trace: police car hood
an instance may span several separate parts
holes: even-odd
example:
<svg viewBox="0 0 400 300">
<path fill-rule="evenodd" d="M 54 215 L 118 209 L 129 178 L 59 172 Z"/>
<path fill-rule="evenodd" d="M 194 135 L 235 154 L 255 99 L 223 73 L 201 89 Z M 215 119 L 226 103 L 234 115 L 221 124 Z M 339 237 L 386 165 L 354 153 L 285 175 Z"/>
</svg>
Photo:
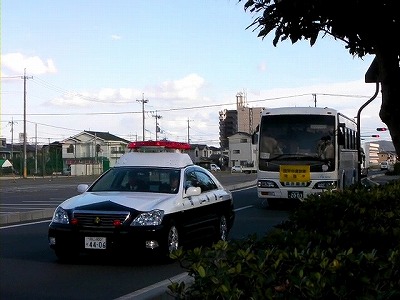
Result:
<svg viewBox="0 0 400 300">
<path fill-rule="evenodd" d="M 125 192 L 86 192 L 82 194 L 71 198 L 63 202 L 61 205 L 64 209 L 80 209 L 91 210 L 89 209 L 97 210 L 102 207 L 110 209 L 115 205 L 115 209 L 121 209 L 125 207 L 129 209 L 134 209 L 140 211 L 149 211 L 155 209 L 165 209 L 166 201 L 177 196 L 175 195 L 157 193 L 147 193 Z"/>
</svg>

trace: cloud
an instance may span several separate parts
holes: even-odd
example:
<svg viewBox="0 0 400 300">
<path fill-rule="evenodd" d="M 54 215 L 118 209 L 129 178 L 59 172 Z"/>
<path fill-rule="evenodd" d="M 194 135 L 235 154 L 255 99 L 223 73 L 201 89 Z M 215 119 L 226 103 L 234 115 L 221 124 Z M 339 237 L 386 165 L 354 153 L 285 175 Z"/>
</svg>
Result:
<svg viewBox="0 0 400 300">
<path fill-rule="evenodd" d="M 159 86 L 160 96 L 163 98 L 179 100 L 179 99 L 186 100 L 193 100 L 198 99 L 199 95 L 199 90 L 203 87 L 205 80 L 200 76 L 196 74 L 190 74 L 185 77 L 181 79 L 169 81 L 165 81 Z"/>
<path fill-rule="evenodd" d="M 25 67 L 28 75 L 37 75 L 49 73 L 54 73 L 58 72 L 52 59 L 48 59 L 44 61 L 44 60 L 37 56 L 33 56 L 29 57 L 24 55 L 20 53 L 10 53 L 1 55 L 2 68 L 9 70 L 12 74 L 23 74 Z"/>
<path fill-rule="evenodd" d="M 213 100 L 201 96 L 200 91 L 204 84 L 205 80 L 200 76 L 196 74 L 190 74 L 180 79 L 165 81 L 152 87 L 146 88 L 144 92 L 144 97 L 151 102 L 147 105 L 163 108 L 170 108 L 176 106 L 175 108 L 203 105 Z M 88 92 L 84 91 L 65 94 L 50 101 L 47 104 L 58 106 L 73 106 L 82 107 L 91 105 L 94 101 L 98 104 L 122 104 L 133 103 L 142 98 L 143 92 L 136 88 L 103 88 L 93 92 Z"/>
<path fill-rule="evenodd" d="M 111 39 L 114 40 L 121 40 L 122 37 L 119 35 L 117 35 L 113 34 L 112 36 L 111 34 Z"/>
<path fill-rule="evenodd" d="M 266 62 L 261 62 L 258 66 L 258 71 L 262 73 L 264 73 L 266 70 L 267 69 Z"/>
<path fill-rule="evenodd" d="M 130 89 L 121 89 L 103 88 L 96 92 L 91 92 L 83 91 L 78 93 L 76 92 L 70 92 L 55 98 L 45 103 L 46 105 L 61 106 L 66 106 L 69 108 L 77 107 L 81 108 L 84 107 L 88 107 L 92 108 L 94 102 L 97 106 L 102 104 L 105 105 L 126 104 L 134 101 L 131 96 L 138 94 L 136 90 Z M 99 108 L 99 110 L 104 109 L 104 107 Z"/>
</svg>

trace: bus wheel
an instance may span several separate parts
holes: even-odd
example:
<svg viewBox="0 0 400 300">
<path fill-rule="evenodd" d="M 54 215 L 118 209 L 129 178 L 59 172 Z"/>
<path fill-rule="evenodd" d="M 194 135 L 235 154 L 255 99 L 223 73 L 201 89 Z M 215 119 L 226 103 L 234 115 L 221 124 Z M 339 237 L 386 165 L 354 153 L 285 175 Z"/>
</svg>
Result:
<svg viewBox="0 0 400 300">
<path fill-rule="evenodd" d="M 278 205 L 278 199 L 268 199 L 267 202 L 268 200 L 268 205 L 270 209 L 275 209 Z"/>
</svg>

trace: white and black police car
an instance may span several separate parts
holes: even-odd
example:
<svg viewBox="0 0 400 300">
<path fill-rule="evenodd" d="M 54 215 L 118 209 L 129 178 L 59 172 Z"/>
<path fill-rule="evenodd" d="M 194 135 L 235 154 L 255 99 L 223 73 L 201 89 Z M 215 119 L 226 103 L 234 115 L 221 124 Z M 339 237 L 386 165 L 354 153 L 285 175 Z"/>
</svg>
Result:
<svg viewBox="0 0 400 300">
<path fill-rule="evenodd" d="M 50 246 L 60 260 L 72 260 L 82 253 L 111 253 L 120 252 L 135 253 L 139 249 L 167 258 L 171 252 L 182 246 L 198 243 L 203 244 L 226 239 L 234 221 L 233 199 L 230 191 L 224 188 L 211 172 L 194 164 L 189 155 L 184 152 L 190 148 L 190 144 L 168 141 L 144 141 L 129 143 L 130 151 L 122 156 L 115 166 L 106 171 L 90 186 L 84 184 L 78 185 L 78 190 L 81 194 L 65 201 L 56 208 L 48 231 L 48 240 Z"/>
</svg>

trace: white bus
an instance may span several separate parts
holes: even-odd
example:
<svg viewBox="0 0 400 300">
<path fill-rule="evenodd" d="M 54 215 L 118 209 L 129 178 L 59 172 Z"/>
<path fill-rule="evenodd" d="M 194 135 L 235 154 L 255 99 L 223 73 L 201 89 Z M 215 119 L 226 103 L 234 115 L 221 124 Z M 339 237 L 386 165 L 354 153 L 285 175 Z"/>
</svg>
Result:
<svg viewBox="0 0 400 300">
<path fill-rule="evenodd" d="M 273 206 L 279 199 L 296 199 L 303 200 L 311 194 L 318 193 L 328 190 L 342 189 L 358 182 L 358 177 L 357 125 L 355 121 L 330 108 L 304 107 L 287 107 L 285 108 L 264 109 L 261 114 L 261 119 L 258 132 L 258 151 L 257 188 L 259 198 L 267 200 L 269 205 Z"/>
</svg>

